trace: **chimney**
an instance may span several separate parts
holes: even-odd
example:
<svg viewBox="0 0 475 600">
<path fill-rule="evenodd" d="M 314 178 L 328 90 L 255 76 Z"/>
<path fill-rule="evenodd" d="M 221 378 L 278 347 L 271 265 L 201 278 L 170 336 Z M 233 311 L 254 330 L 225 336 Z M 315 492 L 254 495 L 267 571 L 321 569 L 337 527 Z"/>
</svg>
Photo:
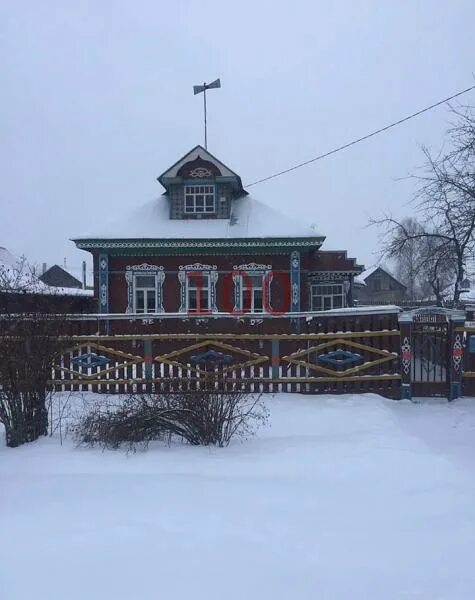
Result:
<svg viewBox="0 0 475 600">
<path fill-rule="evenodd" d="M 47 268 L 47 264 L 48 263 L 44 262 L 42 264 L 42 274 L 44 274 L 46 272 Z"/>
</svg>

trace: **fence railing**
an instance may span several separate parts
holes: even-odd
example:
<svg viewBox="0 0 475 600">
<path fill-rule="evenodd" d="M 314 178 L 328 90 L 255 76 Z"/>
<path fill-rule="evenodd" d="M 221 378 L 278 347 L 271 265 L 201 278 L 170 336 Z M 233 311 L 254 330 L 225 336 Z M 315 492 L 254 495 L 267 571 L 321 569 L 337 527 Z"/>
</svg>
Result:
<svg viewBox="0 0 475 600">
<path fill-rule="evenodd" d="M 69 350 L 60 356 L 53 367 L 51 383 L 56 390 L 89 391 L 112 393 L 125 393 L 141 391 L 197 389 L 201 386 L 211 370 L 218 370 L 228 386 L 253 392 L 365 392 L 374 391 L 390 397 L 399 397 L 399 330 L 378 331 L 347 331 L 297 334 L 287 333 L 260 334 L 256 333 L 201 333 L 197 332 L 176 334 L 77 336 Z"/>
<path fill-rule="evenodd" d="M 217 314 L 207 316 L 180 314 L 153 315 L 149 322 L 141 315 L 61 315 L 68 323 L 67 339 L 71 345 L 56 360 L 52 369 L 50 384 L 55 390 L 124 393 L 156 391 L 193 390 L 206 385 L 211 373 L 219 372 L 220 378 L 228 387 L 255 392 L 348 393 L 374 392 L 394 399 L 414 395 L 435 395 L 457 397 L 459 390 L 466 395 L 475 395 L 475 317 L 469 313 L 470 321 L 464 321 L 464 314 L 427 311 L 400 315 L 400 308 L 391 306 L 287 315 L 283 316 L 248 315 L 241 317 Z M 13 333 L 11 318 L 0 323 Z M 413 366 L 417 364 L 424 377 L 415 377 Z M 433 378 L 434 364 L 438 366 L 439 377 Z M 434 337 L 439 345 L 429 352 Z M 422 332 L 424 338 L 421 345 L 416 338 Z M 441 322 L 451 324 L 443 329 Z"/>
</svg>

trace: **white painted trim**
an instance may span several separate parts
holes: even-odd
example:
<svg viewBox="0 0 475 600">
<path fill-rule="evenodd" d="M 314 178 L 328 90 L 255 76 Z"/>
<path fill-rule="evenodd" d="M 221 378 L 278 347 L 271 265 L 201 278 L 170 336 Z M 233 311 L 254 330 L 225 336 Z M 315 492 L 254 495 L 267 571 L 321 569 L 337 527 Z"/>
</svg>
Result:
<svg viewBox="0 0 475 600">
<path fill-rule="evenodd" d="M 164 178 L 171 178 L 176 177 L 179 170 L 186 163 L 194 161 L 199 156 L 204 160 L 212 163 L 217 166 L 221 173 L 221 176 L 236 177 L 236 174 L 231 171 L 222 163 L 214 157 L 209 154 L 202 146 L 198 146 L 184 156 L 181 160 L 166 171 L 159 177 Z"/>
<path fill-rule="evenodd" d="M 196 183 L 184 183 L 183 200 L 183 213 L 185 216 L 190 215 L 214 215 L 216 212 L 216 186 L 213 184 L 208 184 L 196 182 Z M 213 208 L 210 212 L 205 210 L 206 204 L 206 193 L 203 193 L 203 210 L 201 211 L 196 210 L 196 196 L 201 194 L 193 192 L 192 194 L 194 203 L 194 210 L 190 211 L 186 209 L 186 200 L 188 195 L 186 190 L 189 186 L 194 188 L 201 187 L 207 187 L 212 188 Z"/>
</svg>

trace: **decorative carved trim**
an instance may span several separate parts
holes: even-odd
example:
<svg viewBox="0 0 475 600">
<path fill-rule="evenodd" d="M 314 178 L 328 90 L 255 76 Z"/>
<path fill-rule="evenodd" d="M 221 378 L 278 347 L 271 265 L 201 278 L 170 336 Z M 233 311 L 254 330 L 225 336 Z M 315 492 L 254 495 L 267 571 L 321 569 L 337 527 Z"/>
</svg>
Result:
<svg viewBox="0 0 475 600">
<path fill-rule="evenodd" d="M 213 271 L 217 270 L 217 265 L 211 265 L 199 263 L 195 263 L 186 265 L 180 265 L 179 268 L 180 271 Z"/>
<path fill-rule="evenodd" d="M 99 300 L 100 304 L 99 309 L 101 313 L 108 313 L 109 295 L 109 283 L 108 279 L 109 275 L 108 268 L 108 254 L 101 254 L 99 257 Z"/>
<path fill-rule="evenodd" d="M 291 252 L 290 259 L 291 290 L 291 312 L 300 312 L 300 252 L 294 250 Z"/>
<path fill-rule="evenodd" d="M 177 176 L 185 178 L 188 177 L 197 178 L 221 176 L 221 172 L 217 165 L 210 161 L 205 159 L 204 160 L 199 154 L 196 158 L 185 163 L 178 169 Z"/>
<path fill-rule="evenodd" d="M 320 272 L 312 272 L 309 276 L 309 282 L 313 283 L 322 281 L 329 282 L 341 283 L 345 281 L 350 277 L 352 273 L 350 271 L 346 272 L 336 271 L 324 271 Z"/>
<path fill-rule="evenodd" d="M 294 250 L 291 254 L 291 267 L 297 269 L 300 267 L 300 256 L 299 252 L 295 251 Z"/>
<path fill-rule="evenodd" d="M 264 247 L 283 248 L 293 247 L 297 246 L 302 247 L 315 247 L 316 243 L 322 243 L 322 237 L 316 236 L 309 238 L 303 238 L 290 240 L 269 238 L 257 239 L 247 238 L 231 238 L 227 240 L 157 240 L 151 241 L 135 240 L 113 241 L 100 239 L 91 241 L 81 240 L 76 241 L 77 247 L 81 249 L 96 248 L 113 249 L 132 248 L 130 249 L 161 248 L 181 248 L 185 249 L 194 248 L 226 248 L 230 247 L 249 248 L 260 248 Z M 359 274 L 359 270 L 344 272 L 348 274 Z"/>
<path fill-rule="evenodd" d="M 126 266 L 126 270 L 129 271 L 163 271 L 164 267 L 162 266 L 156 265 L 152 265 L 145 263 L 141 263 L 143 264 L 135 265 L 130 265 Z"/>
<path fill-rule="evenodd" d="M 208 169 L 204 167 L 198 167 L 196 168 L 191 170 L 188 174 L 189 177 L 194 178 L 202 178 L 210 177 L 214 176 L 210 169 Z"/>
<path fill-rule="evenodd" d="M 241 310 L 241 289 L 242 279 L 241 275 L 237 273 L 232 273 L 232 277 L 234 285 L 234 311 L 238 311 Z"/>
<path fill-rule="evenodd" d="M 202 272 L 204 276 L 209 276 L 209 280 L 210 286 L 209 290 L 210 298 L 210 310 L 214 313 L 218 312 L 216 290 L 216 285 L 219 275 L 217 271 L 217 265 L 210 265 L 199 263 L 194 263 L 192 264 L 179 266 L 178 278 L 180 283 L 180 303 L 179 312 L 184 314 L 187 310 L 187 278 L 186 273 L 187 271 L 198 272 Z"/>
<path fill-rule="evenodd" d="M 239 265 L 234 265 L 232 269 L 242 271 L 247 271 L 264 270 L 264 271 L 272 269 L 272 265 L 259 264 L 254 262 L 251 262 L 251 263 Z"/>
<path fill-rule="evenodd" d="M 298 305 L 299 303 L 300 295 L 300 291 L 299 287 L 297 283 L 293 283 L 292 286 L 292 304 L 294 305 Z"/>
<path fill-rule="evenodd" d="M 100 296 L 101 312 L 107 312 L 107 309 L 104 308 L 107 306 L 108 293 L 107 295 L 107 284 L 103 283 L 102 283 L 100 287 Z"/>
<path fill-rule="evenodd" d="M 165 278 L 164 267 L 159 265 L 152 265 L 145 263 L 137 265 L 128 265 L 126 268 L 125 277 L 127 285 L 127 301 L 126 314 L 133 313 L 134 311 L 134 299 L 135 277 L 143 273 L 147 273 L 155 277 L 155 297 L 156 313 L 164 313 L 163 300 L 163 283 Z M 146 319 L 144 318 L 144 324 Z"/>
<path fill-rule="evenodd" d="M 266 302 L 264 305 L 264 312 L 266 305 L 270 310 L 271 306 L 271 285 L 273 278 L 273 273 L 274 272 L 270 271 L 266 273 L 265 278 L 263 282 L 263 294 L 265 291 L 266 297 Z M 265 281 L 265 286 L 264 284 Z"/>
<path fill-rule="evenodd" d="M 266 292 L 266 301 L 263 308 L 266 306 L 270 307 L 271 289 L 271 284 L 273 276 L 272 266 L 254 263 L 250 263 L 247 265 L 241 265 L 232 267 L 236 270 L 232 275 L 234 286 L 234 311 L 243 311 L 242 300 L 243 276 L 241 272 L 251 271 L 251 274 L 256 275 L 262 275 L 263 293 Z"/>
<path fill-rule="evenodd" d="M 179 312 L 181 313 L 185 313 L 186 311 L 186 272 L 184 271 L 179 271 L 178 273 L 178 277 L 180 285 L 180 303 Z"/>
<path fill-rule="evenodd" d="M 211 310 L 213 313 L 218 311 L 216 297 L 216 285 L 218 278 L 218 273 L 214 271 L 213 270 L 210 274 L 210 300 Z"/>
</svg>

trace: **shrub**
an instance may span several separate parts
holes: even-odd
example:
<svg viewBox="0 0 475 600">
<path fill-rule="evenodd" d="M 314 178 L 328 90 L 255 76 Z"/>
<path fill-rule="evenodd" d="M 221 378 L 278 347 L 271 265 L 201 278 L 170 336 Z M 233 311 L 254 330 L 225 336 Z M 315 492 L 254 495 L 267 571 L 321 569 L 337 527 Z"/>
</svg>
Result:
<svg viewBox="0 0 475 600">
<path fill-rule="evenodd" d="M 80 419 L 75 431 L 78 442 L 88 445 L 98 445 L 104 448 L 117 448 L 123 445 L 134 450 L 140 445 L 146 447 L 150 441 L 180 438 L 193 445 L 216 446 L 227 446 L 233 438 L 246 438 L 254 434 L 258 427 L 266 423 L 268 418 L 268 411 L 263 402 L 261 396 L 242 392 L 217 389 L 207 389 L 187 392 L 132 395 L 126 398 L 121 405 L 107 408 L 97 407 Z"/>
</svg>

